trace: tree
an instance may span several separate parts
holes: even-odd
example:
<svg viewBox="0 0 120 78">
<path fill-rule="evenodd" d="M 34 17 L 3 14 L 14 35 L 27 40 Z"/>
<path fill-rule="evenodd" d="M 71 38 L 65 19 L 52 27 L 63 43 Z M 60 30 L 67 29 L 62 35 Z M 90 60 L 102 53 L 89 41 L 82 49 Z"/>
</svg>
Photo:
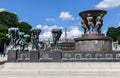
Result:
<svg viewBox="0 0 120 78">
<path fill-rule="evenodd" d="M 116 27 L 111 27 L 109 28 L 108 29 L 108 30 L 106 34 L 107 36 L 112 38 L 114 40 L 112 41 L 117 41 L 117 39 L 120 44 L 120 27 L 114 28 Z"/>
<path fill-rule="evenodd" d="M 24 34 L 29 34 L 30 36 L 30 31 L 32 27 L 31 28 L 31 24 L 30 26 L 29 24 L 25 22 L 22 22 L 18 24 L 18 26 L 20 29 L 20 31 L 26 33 Z"/>
<path fill-rule="evenodd" d="M 16 27 L 18 24 L 18 18 L 16 14 L 10 12 L 4 11 L 2 12 L 0 12 L 0 24 L 4 24 L 9 26 L 10 27 Z"/>
<path fill-rule="evenodd" d="M 112 38 L 114 42 L 115 41 L 117 40 L 117 33 L 116 28 L 112 27 L 111 27 L 109 28 L 108 29 L 106 36 L 107 34 L 107 36 Z"/>
<path fill-rule="evenodd" d="M 7 42 L 8 38 L 6 36 L 7 32 L 9 27 L 17 27 L 18 25 L 18 18 L 16 14 L 9 12 L 5 11 L 1 11 L 3 12 L 0 12 L 0 53 L 2 51 L 3 53 L 4 47 L 4 43 Z"/>
<path fill-rule="evenodd" d="M 8 28 L 8 26 L 3 24 L 0 24 L 0 52 L 3 52 L 4 48 L 4 43 L 7 41 L 8 37 L 7 39 L 6 35 Z"/>
<path fill-rule="evenodd" d="M 4 47 L 4 43 L 8 43 L 9 41 L 10 40 L 6 37 L 7 31 L 8 33 L 8 28 L 12 27 L 16 27 L 20 28 L 21 31 L 27 33 L 25 34 L 30 34 L 30 29 L 32 28 L 31 25 L 27 24 L 29 23 L 23 22 L 19 23 L 19 21 L 17 15 L 13 13 L 5 11 L 1 12 L 0 13 L 0 53 L 2 51 L 3 53 Z"/>
<path fill-rule="evenodd" d="M 117 38 L 119 45 L 120 43 L 120 26 L 118 27 L 117 27 L 116 31 L 117 29 Z"/>
</svg>

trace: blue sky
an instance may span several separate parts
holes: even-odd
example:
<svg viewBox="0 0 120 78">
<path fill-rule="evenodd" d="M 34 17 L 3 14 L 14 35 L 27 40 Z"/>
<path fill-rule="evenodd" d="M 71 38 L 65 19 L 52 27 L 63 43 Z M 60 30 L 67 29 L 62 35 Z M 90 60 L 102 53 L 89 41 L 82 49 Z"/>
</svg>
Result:
<svg viewBox="0 0 120 78">
<path fill-rule="evenodd" d="M 80 36 L 82 33 L 83 35 L 83 30 L 80 23 L 81 21 L 81 17 L 78 16 L 79 12 L 86 10 L 99 8 L 100 9 L 104 9 L 108 12 L 107 13 L 104 18 L 104 24 L 102 28 L 103 33 L 104 32 L 107 31 L 108 27 L 112 26 L 116 27 L 120 25 L 120 0 L 0 0 L 0 11 L 5 10 L 16 13 L 18 17 L 20 22 L 24 21 L 30 24 L 34 28 L 40 28 L 43 30 L 41 35 L 40 37 L 44 39 L 47 39 L 51 37 L 50 32 L 52 28 L 59 27 L 63 29 L 63 31 L 64 31 L 64 27 L 67 27 L 68 31 L 67 30 L 68 35 L 69 33 L 68 38 L 72 38 Z M 64 32 L 63 33 L 63 38 L 64 36 Z"/>
</svg>

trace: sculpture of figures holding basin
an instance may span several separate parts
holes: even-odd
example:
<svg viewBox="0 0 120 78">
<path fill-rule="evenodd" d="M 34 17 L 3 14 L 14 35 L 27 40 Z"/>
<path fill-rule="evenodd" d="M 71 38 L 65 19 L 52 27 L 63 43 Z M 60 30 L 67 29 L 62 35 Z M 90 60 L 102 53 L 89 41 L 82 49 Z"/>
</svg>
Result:
<svg viewBox="0 0 120 78">
<path fill-rule="evenodd" d="M 102 20 L 103 16 L 107 13 L 105 10 L 87 10 L 85 11 L 84 11 L 79 14 L 82 18 L 82 23 L 81 21 L 82 27 L 83 27 L 85 32 L 84 31 L 85 35 L 87 30 L 88 31 L 91 32 L 86 34 L 90 34 L 92 32 L 94 34 L 101 34 L 101 28 L 103 24 L 103 18 Z M 92 27 L 92 31 L 90 31 L 90 27 Z"/>
</svg>

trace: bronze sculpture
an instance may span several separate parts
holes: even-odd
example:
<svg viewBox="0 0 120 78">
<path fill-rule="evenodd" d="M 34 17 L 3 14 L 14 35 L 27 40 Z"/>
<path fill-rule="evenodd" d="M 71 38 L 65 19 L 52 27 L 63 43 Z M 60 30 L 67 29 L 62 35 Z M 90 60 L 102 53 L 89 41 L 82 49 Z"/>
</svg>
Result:
<svg viewBox="0 0 120 78">
<path fill-rule="evenodd" d="M 82 23 L 81 21 L 82 26 L 84 29 L 84 33 L 86 34 L 90 34 L 92 32 L 94 34 L 101 34 L 101 28 L 103 24 L 103 18 L 102 20 L 103 16 L 107 13 L 105 10 L 87 10 L 85 11 L 84 11 L 79 14 L 82 18 Z M 92 31 L 90 31 L 90 29 L 92 26 Z M 89 32 L 88 33 L 88 31 L 89 31 Z"/>
<path fill-rule="evenodd" d="M 8 29 L 8 32 L 7 37 L 11 39 L 9 40 L 11 40 L 9 44 L 11 48 L 11 50 L 16 50 L 16 46 L 17 46 L 16 42 L 19 38 L 19 31 L 20 33 L 19 28 L 12 27 Z"/>
<path fill-rule="evenodd" d="M 41 31 L 41 29 L 32 29 L 31 32 L 31 38 L 32 46 L 32 50 L 39 50 L 39 35 Z"/>
<path fill-rule="evenodd" d="M 7 37 L 11 39 L 9 40 L 11 40 L 9 46 L 10 44 L 11 50 L 16 50 L 18 45 L 19 47 L 20 45 L 20 49 L 17 49 L 21 51 L 26 50 L 24 49 L 28 50 L 28 43 L 30 42 L 27 42 L 27 40 L 30 36 L 24 33 L 25 32 L 20 32 L 19 28 L 13 27 L 12 27 L 8 29 L 8 32 Z M 27 48 L 27 49 L 26 49 L 26 48 Z"/>
<path fill-rule="evenodd" d="M 101 28 L 103 24 L 103 19 L 102 21 L 103 14 L 99 14 L 101 15 L 97 16 L 96 20 L 95 18 L 96 23 L 95 26 L 97 29 L 98 33 L 101 33 Z"/>
<path fill-rule="evenodd" d="M 93 17 L 88 13 L 86 19 L 87 19 L 87 23 L 88 27 L 92 26 L 92 31 L 94 34 L 94 25 L 93 21 L 94 21 Z"/>
<path fill-rule="evenodd" d="M 85 20 L 82 20 L 81 22 L 83 30 L 84 28 L 84 33 L 87 34 L 91 33 L 90 32 L 90 26 L 87 25 L 87 21 Z"/>
<path fill-rule="evenodd" d="M 58 50 L 58 40 L 59 40 L 62 33 L 62 30 L 58 28 L 54 29 L 52 29 L 51 33 L 52 31 L 53 41 L 53 50 Z"/>
</svg>

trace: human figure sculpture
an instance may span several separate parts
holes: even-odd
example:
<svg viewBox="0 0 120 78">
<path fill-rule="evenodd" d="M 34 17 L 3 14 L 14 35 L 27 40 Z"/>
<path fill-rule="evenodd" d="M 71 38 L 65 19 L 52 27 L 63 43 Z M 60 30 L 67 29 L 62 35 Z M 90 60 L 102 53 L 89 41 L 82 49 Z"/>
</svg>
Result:
<svg viewBox="0 0 120 78">
<path fill-rule="evenodd" d="M 81 21 L 82 27 L 84 29 L 84 33 L 87 34 L 91 33 L 90 32 L 90 27 L 88 26 L 86 21 L 84 20 Z"/>
<path fill-rule="evenodd" d="M 87 19 L 88 27 L 92 26 L 92 31 L 94 34 L 94 25 L 93 21 L 95 20 L 93 18 L 89 13 L 86 18 Z"/>
<path fill-rule="evenodd" d="M 53 48 L 54 50 L 58 50 L 58 41 L 62 33 L 62 30 L 60 29 L 52 29 L 53 42 Z"/>
<path fill-rule="evenodd" d="M 12 27 L 8 29 L 8 34 L 7 35 L 9 39 L 10 37 L 10 41 L 11 39 L 9 46 L 10 44 L 11 50 L 16 50 L 16 46 L 17 46 L 16 42 L 19 38 L 19 31 L 20 33 L 19 28 L 13 27 Z"/>
<path fill-rule="evenodd" d="M 23 51 L 25 47 L 24 43 L 25 45 L 24 36 L 24 32 L 19 32 L 19 38 L 16 42 L 17 45 L 20 45 L 20 50 Z"/>
<path fill-rule="evenodd" d="M 95 20 L 96 22 L 95 26 L 97 29 L 97 31 L 100 35 L 101 31 L 101 28 L 103 24 L 103 19 L 102 21 L 103 14 L 101 14 L 98 16 L 97 17 Z"/>
<path fill-rule="evenodd" d="M 40 46 L 40 49 L 44 49 L 45 47 L 45 43 L 42 41 L 39 42 Z"/>
<path fill-rule="evenodd" d="M 39 44 L 38 46 L 39 42 L 39 35 L 41 31 L 40 29 L 32 29 L 31 32 L 31 38 L 32 46 L 32 50 L 39 50 Z"/>
<path fill-rule="evenodd" d="M 30 41 L 30 35 L 26 34 L 24 36 L 25 43 L 26 41 L 25 45 L 28 51 L 28 45 Z"/>
<path fill-rule="evenodd" d="M 27 51 L 28 49 L 28 45 L 29 41 L 28 43 L 27 40 L 30 36 L 26 34 L 23 32 L 19 32 L 19 38 L 16 42 L 17 45 L 20 45 L 20 51 L 22 51 L 26 49 Z"/>
</svg>

